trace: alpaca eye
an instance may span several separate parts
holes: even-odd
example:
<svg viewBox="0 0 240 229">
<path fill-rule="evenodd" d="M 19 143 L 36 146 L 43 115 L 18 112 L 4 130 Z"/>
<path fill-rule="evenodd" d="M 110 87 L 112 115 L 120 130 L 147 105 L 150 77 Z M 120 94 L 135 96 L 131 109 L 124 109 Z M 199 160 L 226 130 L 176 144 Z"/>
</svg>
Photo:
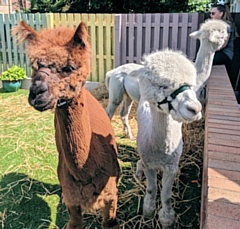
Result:
<svg viewBox="0 0 240 229">
<path fill-rule="evenodd" d="M 62 68 L 62 71 L 66 73 L 69 73 L 73 71 L 74 70 L 76 69 L 72 66 L 70 65 L 66 65 L 68 66 Z"/>
<path fill-rule="evenodd" d="M 165 90 L 169 88 L 166 86 L 160 86 L 159 89 L 164 89 Z"/>
</svg>

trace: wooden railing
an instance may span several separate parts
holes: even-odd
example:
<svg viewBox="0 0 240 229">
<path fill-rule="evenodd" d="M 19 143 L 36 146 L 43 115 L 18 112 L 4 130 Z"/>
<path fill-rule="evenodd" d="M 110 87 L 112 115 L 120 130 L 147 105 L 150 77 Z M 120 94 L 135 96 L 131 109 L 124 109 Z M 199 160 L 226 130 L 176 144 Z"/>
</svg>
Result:
<svg viewBox="0 0 240 229">
<path fill-rule="evenodd" d="M 205 121 L 204 161 L 203 166 L 202 192 L 201 205 L 201 224 L 200 229 L 229 228 L 239 228 L 240 214 L 240 185 L 240 115 L 240 111 L 228 76 L 226 71 L 225 66 L 214 66 L 208 82 L 207 91 L 208 100 L 206 108 Z"/>
</svg>

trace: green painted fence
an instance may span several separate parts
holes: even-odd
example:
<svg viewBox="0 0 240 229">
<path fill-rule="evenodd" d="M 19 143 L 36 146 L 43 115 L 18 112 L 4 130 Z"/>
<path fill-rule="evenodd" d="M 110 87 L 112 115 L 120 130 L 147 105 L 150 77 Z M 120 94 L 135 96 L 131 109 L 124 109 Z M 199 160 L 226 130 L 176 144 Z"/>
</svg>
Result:
<svg viewBox="0 0 240 229">
<path fill-rule="evenodd" d="M 105 73 L 113 68 L 114 64 L 114 14 L 65 14 L 61 13 L 57 14 L 47 13 L 49 14 L 22 14 L 0 15 L 0 73 L 14 64 L 22 67 L 26 69 L 27 75 L 31 75 L 31 70 L 28 58 L 26 56 L 25 49 L 25 45 L 17 46 L 15 38 L 10 35 L 11 28 L 21 20 L 25 20 L 28 24 L 37 30 L 44 28 L 53 28 L 57 26 L 64 26 L 76 28 L 79 24 L 82 21 L 86 23 L 91 39 L 91 44 L 93 57 L 92 62 L 92 72 L 88 79 L 90 81 L 95 81 L 100 82 L 104 81 Z"/>
<path fill-rule="evenodd" d="M 22 45 L 17 46 L 16 42 L 15 37 L 11 37 L 11 30 L 20 20 L 24 20 L 31 26 L 37 30 L 39 30 L 42 28 L 46 28 L 47 24 L 47 19 L 46 14 L 16 14 L 6 15 L 8 14 L 2 15 L 0 13 L 0 72 L 7 70 L 7 69 L 13 65 L 17 65 L 26 69 L 27 75 L 31 75 L 31 70 L 30 66 L 29 61 L 25 54 L 25 45 L 21 44 Z"/>
</svg>

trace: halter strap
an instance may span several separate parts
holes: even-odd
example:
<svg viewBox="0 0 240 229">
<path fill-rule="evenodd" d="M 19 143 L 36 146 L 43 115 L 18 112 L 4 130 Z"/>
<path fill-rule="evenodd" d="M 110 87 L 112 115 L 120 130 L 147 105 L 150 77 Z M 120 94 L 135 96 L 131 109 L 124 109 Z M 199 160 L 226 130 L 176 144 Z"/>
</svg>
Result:
<svg viewBox="0 0 240 229">
<path fill-rule="evenodd" d="M 64 98 L 59 98 L 57 102 L 57 108 L 62 109 L 67 109 L 67 108 L 72 100 L 68 100 Z M 78 85 L 78 90 L 79 90 L 85 85 L 86 81 L 82 81 L 82 83 L 79 87 Z"/>
<path fill-rule="evenodd" d="M 192 88 L 188 85 L 184 85 L 180 87 L 172 93 L 171 92 L 170 97 L 174 100 L 177 96 L 177 95 L 186 90 L 190 89 Z M 173 110 L 173 107 L 171 103 L 173 101 L 168 101 L 168 99 L 166 96 L 165 99 L 160 102 L 158 102 L 158 108 L 162 109 L 161 106 L 163 104 L 168 103 L 168 106 L 169 112 L 172 108 Z"/>
</svg>

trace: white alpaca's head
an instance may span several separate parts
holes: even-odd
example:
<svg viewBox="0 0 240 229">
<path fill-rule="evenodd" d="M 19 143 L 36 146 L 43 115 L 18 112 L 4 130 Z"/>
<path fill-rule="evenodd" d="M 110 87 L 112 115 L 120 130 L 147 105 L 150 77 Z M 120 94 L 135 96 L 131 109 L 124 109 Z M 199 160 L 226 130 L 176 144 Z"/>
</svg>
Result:
<svg viewBox="0 0 240 229">
<path fill-rule="evenodd" d="M 140 92 L 142 98 L 147 101 L 157 109 L 157 111 L 172 115 L 173 119 L 180 122 L 189 122 L 201 119 L 201 103 L 197 100 L 196 95 L 192 88 L 196 83 L 196 70 L 192 62 L 185 57 L 182 52 L 165 49 L 167 50 L 160 51 L 144 56 L 144 62 L 143 60 L 144 67 L 139 74 L 140 74 L 139 78 Z"/>
<path fill-rule="evenodd" d="M 215 51 L 221 48 L 228 36 L 228 33 L 227 33 L 229 25 L 225 22 L 221 20 L 213 19 L 208 19 L 202 24 L 201 25 L 199 30 L 194 32 L 190 34 L 190 36 L 201 41 L 207 40 L 211 46 L 207 48 L 211 48 Z"/>
</svg>

